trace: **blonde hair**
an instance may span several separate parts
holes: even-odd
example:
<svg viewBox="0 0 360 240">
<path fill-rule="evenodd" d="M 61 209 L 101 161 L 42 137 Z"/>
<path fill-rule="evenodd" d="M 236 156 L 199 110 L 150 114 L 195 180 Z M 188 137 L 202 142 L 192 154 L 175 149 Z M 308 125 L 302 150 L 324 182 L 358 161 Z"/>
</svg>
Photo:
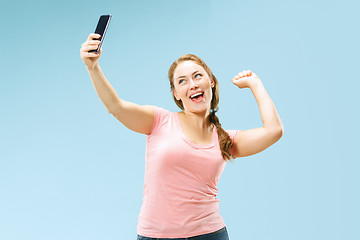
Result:
<svg viewBox="0 0 360 240">
<path fill-rule="evenodd" d="M 233 142 L 230 137 L 228 133 L 222 128 L 219 120 L 215 113 L 218 111 L 219 95 L 219 89 L 218 82 L 216 78 L 210 69 L 203 60 L 195 55 L 191 54 L 187 54 L 182 56 L 172 63 L 169 69 L 168 73 L 168 77 L 170 82 L 170 85 L 172 92 L 175 88 L 174 83 L 174 78 L 173 80 L 175 70 L 180 63 L 186 61 L 192 61 L 202 67 L 206 71 L 208 75 L 214 83 L 214 87 L 212 89 L 212 96 L 210 114 L 209 116 L 210 122 L 216 126 L 218 135 L 219 143 L 222 155 L 222 156 L 226 161 L 231 159 L 231 155 L 230 151 L 232 146 L 233 146 Z M 173 94 L 174 100 L 176 104 L 180 109 L 184 110 L 184 106 L 181 100 L 177 100 Z"/>
</svg>

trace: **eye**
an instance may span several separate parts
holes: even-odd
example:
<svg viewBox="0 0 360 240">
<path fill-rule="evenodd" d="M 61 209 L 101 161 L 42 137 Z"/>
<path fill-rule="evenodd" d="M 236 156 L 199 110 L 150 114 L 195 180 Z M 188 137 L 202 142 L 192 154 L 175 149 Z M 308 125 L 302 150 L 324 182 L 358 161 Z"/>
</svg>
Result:
<svg viewBox="0 0 360 240">
<path fill-rule="evenodd" d="M 196 73 L 195 78 L 198 76 L 203 76 L 201 74 L 197 74 Z"/>
<path fill-rule="evenodd" d="M 178 83 L 181 84 L 185 81 L 184 79 L 180 79 Z"/>
</svg>

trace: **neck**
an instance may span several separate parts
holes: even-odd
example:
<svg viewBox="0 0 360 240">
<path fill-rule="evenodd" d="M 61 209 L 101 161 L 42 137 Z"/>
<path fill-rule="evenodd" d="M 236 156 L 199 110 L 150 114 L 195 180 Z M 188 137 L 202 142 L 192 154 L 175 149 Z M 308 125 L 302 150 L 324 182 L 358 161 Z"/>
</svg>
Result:
<svg viewBox="0 0 360 240">
<path fill-rule="evenodd" d="M 188 119 L 192 126 L 193 126 L 200 129 L 205 129 L 203 130 L 209 129 L 211 125 L 209 117 L 210 112 L 210 108 L 206 111 L 202 112 L 198 112 L 194 113 L 195 112 L 189 112 L 185 110 L 182 112 L 184 115 L 186 119 Z"/>
</svg>

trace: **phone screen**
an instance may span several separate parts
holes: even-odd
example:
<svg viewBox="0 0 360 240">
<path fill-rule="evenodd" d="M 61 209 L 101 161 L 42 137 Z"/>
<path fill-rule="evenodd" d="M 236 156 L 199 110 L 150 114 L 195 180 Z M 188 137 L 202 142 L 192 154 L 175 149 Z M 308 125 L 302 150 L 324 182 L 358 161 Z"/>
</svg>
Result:
<svg viewBox="0 0 360 240">
<path fill-rule="evenodd" d="M 109 15 L 103 15 L 101 16 L 100 16 L 95 32 L 96 33 L 101 35 L 100 39 L 96 39 L 99 40 L 100 40 L 100 44 L 98 48 L 99 49 L 93 50 L 88 51 L 91 52 L 99 52 L 100 49 L 107 29 L 111 18 L 113 16 Z"/>
</svg>

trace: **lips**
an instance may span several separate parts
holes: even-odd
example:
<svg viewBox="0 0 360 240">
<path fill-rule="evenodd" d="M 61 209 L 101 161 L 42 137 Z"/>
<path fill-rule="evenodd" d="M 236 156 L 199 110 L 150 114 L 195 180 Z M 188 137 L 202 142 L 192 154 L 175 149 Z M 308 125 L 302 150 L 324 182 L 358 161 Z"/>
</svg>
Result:
<svg viewBox="0 0 360 240">
<path fill-rule="evenodd" d="M 195 103 L 198 103 L 203 102 L 204 98 L 204 92 L 197 92 L 193 94 L 190 96 L 191 101 Z"/>
<path fill-rule="evenodd" d="M 198 92 L 197 92 L 191 95 L 190 98 L 191 99 L 197 98 L 201 96 L 203 96 L 204 92 L 200 91 Z"/>
</svg>

